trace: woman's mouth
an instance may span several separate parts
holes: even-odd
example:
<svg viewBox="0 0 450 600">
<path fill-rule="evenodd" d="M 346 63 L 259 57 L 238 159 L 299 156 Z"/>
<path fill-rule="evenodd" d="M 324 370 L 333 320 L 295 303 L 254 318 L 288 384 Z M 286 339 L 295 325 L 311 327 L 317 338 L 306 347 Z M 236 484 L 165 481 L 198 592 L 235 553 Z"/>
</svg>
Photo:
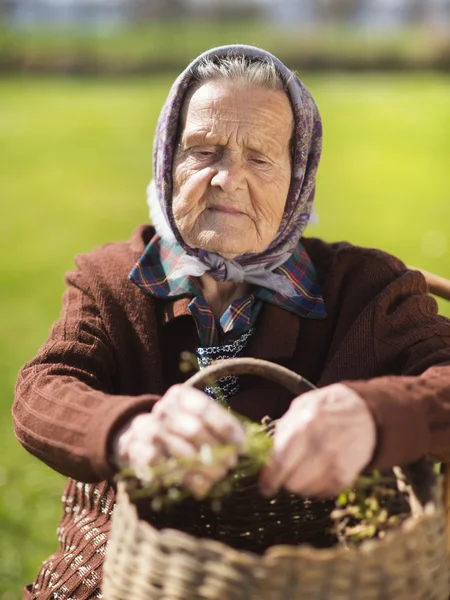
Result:
<svg viewBox="0 0 450 600">
<path fill-rule="evenodd" d="M 209 211 L 225 214 L 238 216 L 246 213 L 243 213 L 243 212 L 231 207 L 227 206 L 222 206 L 218 205 L 216 206 L 212 206 L 207 209 Z"/>
</svg>

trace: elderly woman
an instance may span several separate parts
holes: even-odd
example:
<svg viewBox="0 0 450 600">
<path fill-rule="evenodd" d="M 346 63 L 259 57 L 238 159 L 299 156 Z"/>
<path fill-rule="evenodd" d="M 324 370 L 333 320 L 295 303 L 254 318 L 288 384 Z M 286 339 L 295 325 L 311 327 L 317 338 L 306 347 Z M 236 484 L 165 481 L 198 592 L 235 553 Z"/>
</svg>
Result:
<svg viewBox="0 0 450 600">
<path fill-rule="evenodd" d="M 77 258 L 77 271 L 68 274 L 62 314 L 36 358 L 23 368 L 18 381 L 14 412 L 16 435 L 26 449 L 69 478 L 63 497 L 64 513 L 58 530 L 59 550 L 44 562 L 35 583 L 24 590 L 25 599 L 101 599 L 102 565 L 115 498 L 113 479 L 118 468 L 130 466 L 137 470 L 161 457 L 188 455 L 208 444 L 232 443 L 238 452 L 244 438 L 241 424 L 228 410 L 202 392 L 180 385 L 185 379 L 179 368 L 181 351 L 196 352 L 201 367 L 212 360 L 246 355 L 284 364 L 320 387 L 296 399 L 275 384 L 249 379 L 226 378 L 219 383 L 232 410 L 256 421 L 267 415 L 277 420 L 272 459 L 259 478 L 262 493 L 269 496 L 282 488 L 301 495 L 324 497 L 336 494 L 368 466 L 383 468 L 410 462 L 428 453 L 450 459 L 450 323 L 439 315 L 421 274 L 407 269 L 400 261 L 380 251 L 301 238 L 311 216 L 322 137 L 320 114 L 310 94 L 294 74 L 269 53 L 245 45 L 213 49 L 193 61 L 173 85 L 159 118 L 154 145 L 154 181 L 148 190 L 153 224 L 139 227 L 129 242 L 109 244 Z M 201 478 L 187 478 L 186 485 L 207 488 L 224 473 L 214 469 Z"/>
</svg>

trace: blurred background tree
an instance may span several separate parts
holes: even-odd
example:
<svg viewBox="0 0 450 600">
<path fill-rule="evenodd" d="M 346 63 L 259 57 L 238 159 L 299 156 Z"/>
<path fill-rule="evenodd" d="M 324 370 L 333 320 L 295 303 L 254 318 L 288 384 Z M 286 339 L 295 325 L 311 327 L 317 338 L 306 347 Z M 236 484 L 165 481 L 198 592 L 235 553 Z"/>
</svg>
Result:
<svg viewBox="0 0 450 600">
<path fill-rule="evenodd" d="M 41 560 L 54 550 L 64 478 L 26 454 L 14 439 L 10 414 L 14 384 L 19 367 L 33 356 L 59 312 L 64 272 L 72 268 L 74 255 L 111 240 L 128 238 L 135 226 L 148 220 L 144 192 L 151 175 L 152 134 L 159 110 L 176 74 L 197 54 L 214 45 L 237 43 L 261 45 L 298 70 L 321 108 L 324 125 L 324 150 L 316 194 L 320 222 L 306 234 L 382 248 L 402 258 L 406 262 L 450 277 L 449 240 L 450 206 L 450 0 L 0 0 L 0 178 L 3 218 L 0 222 L 0 395 L 0 600 L 19 600 L 21 586 L 33 579 Z M 442 302 L 439 309 L 450 317 L 450 306 Z"/>
</svg>

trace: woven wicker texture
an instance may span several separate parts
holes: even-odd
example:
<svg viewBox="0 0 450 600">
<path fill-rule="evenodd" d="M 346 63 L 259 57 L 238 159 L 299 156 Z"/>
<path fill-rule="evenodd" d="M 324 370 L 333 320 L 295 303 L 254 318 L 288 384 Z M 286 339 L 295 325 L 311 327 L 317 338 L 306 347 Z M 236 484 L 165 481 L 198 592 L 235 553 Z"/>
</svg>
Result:
<svg viewBox="0 0 450 600">
<path fill-rule="evenodd" d="M 446 548 L 445 515 L 440 487 L 436 482 L 431 463 L 423 459 L 402 471 L 396 470 L 398 491 L 391 515 L 409 508 L 410 516 L 381 540 L 371 540 L 349 550 L 341 546 L 330 532 L 331 521 L 329 515 L 334 506 L 334 501 L 312 501 L 281 492 L 274 503 L 258 495 L 256 480 L 246 480 L 224 501 L 220 512 L 214 513 L 207 502 L 184 501 L 170 510 L 156 513 L 149 509 L 149 499 L 136 502 L 130 500 L 125 481 L 120 483 L 104 567 L 103 596 L 107 600 L 449 600 L 449 572 Z M 252 370 L 270 370 L 273 378 L 285 380 L 286 373 L 272 369 L 271 363 L 257 365 L 252 360 Z M 305 385 L 305 381 L 289 371 L 289 389 Z M 228 363 L 250 359 L 231 359 L 219 367 L 223 371 Z M 196 375 L 195 385 L 202 386 Z"/>
<path fill-rule="evenodd" d="M 253 477 L 222 501 L 221 509 L 217 512 L 212 510 L 210 501 L 199 502 L 192 500 L 186 500 L 169 509 L 156 512 L 149 509 L 149 500 L 142 500 L 136 503 L 138 514 L 158 529 L 168 528 L 181 530 L 198 538 L 208 538 L 223 542 L 236 549 L 242 549 L 261 554 L 270 547 L 279 544 L 298 545 L 302 543 L 308 543 L 318 547 L 328 547 L 336 542 L 336 537 L 330 533 L 332 525 L 329 515 L 335 505 L 334 501 L 311 501 L 281 491 L 273 500 L 266 499 L 257 492 L 257 480 Z"/>
<path fill-rule="evenodd" d="M 165 529 L 159 530 L 139 518 L 136 508 L 127 495 L 126 485 L 122 483 L 119 487 L 110 540 L 104 567 L 103 593 L 105 600 L 287 600 L 448 600 L 448 569 L 445 541 L 445 521 L 442 508 L 431 503 L 404 522 L 399 530 L 391 533 L 383 540 L 368 541 L 358 548 L 348 550 L 342 547 L 316 549 L 309 546 L 273 546 L 261 556 L 243 551 L 238 551 L 223 543 L 194 537 L 179 530 Z"/>
</svg>

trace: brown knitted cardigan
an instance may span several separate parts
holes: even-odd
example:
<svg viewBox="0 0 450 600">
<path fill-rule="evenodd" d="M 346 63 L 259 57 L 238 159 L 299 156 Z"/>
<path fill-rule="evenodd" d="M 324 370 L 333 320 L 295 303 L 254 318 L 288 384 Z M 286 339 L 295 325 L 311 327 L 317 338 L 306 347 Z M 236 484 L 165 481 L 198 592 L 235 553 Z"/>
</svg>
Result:
<svg viewBox="0 0 450 600">
<path fill-rule="evenodd" d="M 184 379 L 177 366 L 181 350 L 195 350 L 197 339 L 195 324 L 187 309 L 188 299 L 160 300 L 146 295 L 126 278 L 155 231 L 149 226 L 141 226 L 129 242 L 108 244 L 77 258 L 77 271 L 68 274 L 61 316 L 34 360 L 24 366 L 19 376 L 13 411 L 16 435 L 27 450 L 69 478 L 63 497 L 63 516 L 58 530 L 59 550 L 43 564 L 35 584 L 24 590 L 24 598 L 81 600 L 101 597 L 100 588 L 103 558 L 114 504 L 113 468 L 108 456 L 112 435 L 131 415 L 149 410 L 169 386 Z M 372 465 L 380 467 L 405 464 L 429 452 L 450 460 L 450 321 L 438 315 L 436 302 L 426 294 L 426 284 L 420 273 L 406 269 L 400 261 L 380 251 L 355 247 L 347 243 L 328 244 L 316 239 L 304 239 L 304 245 L 318 273 L 328 314 L 325 320 L 304 319 L 271 304 L 263 305 L 247 354 L 286 365 L 320 386 L 343 380 L 365 399 L 377 424 L 378 439 Z M 230 400 L 233 409 L 255 420 L 267 415 L 277 419 L 285 412 L 292 398 L 289 393 L 273 384 L 249 379 L 241 392 Z"/>
</svg>

